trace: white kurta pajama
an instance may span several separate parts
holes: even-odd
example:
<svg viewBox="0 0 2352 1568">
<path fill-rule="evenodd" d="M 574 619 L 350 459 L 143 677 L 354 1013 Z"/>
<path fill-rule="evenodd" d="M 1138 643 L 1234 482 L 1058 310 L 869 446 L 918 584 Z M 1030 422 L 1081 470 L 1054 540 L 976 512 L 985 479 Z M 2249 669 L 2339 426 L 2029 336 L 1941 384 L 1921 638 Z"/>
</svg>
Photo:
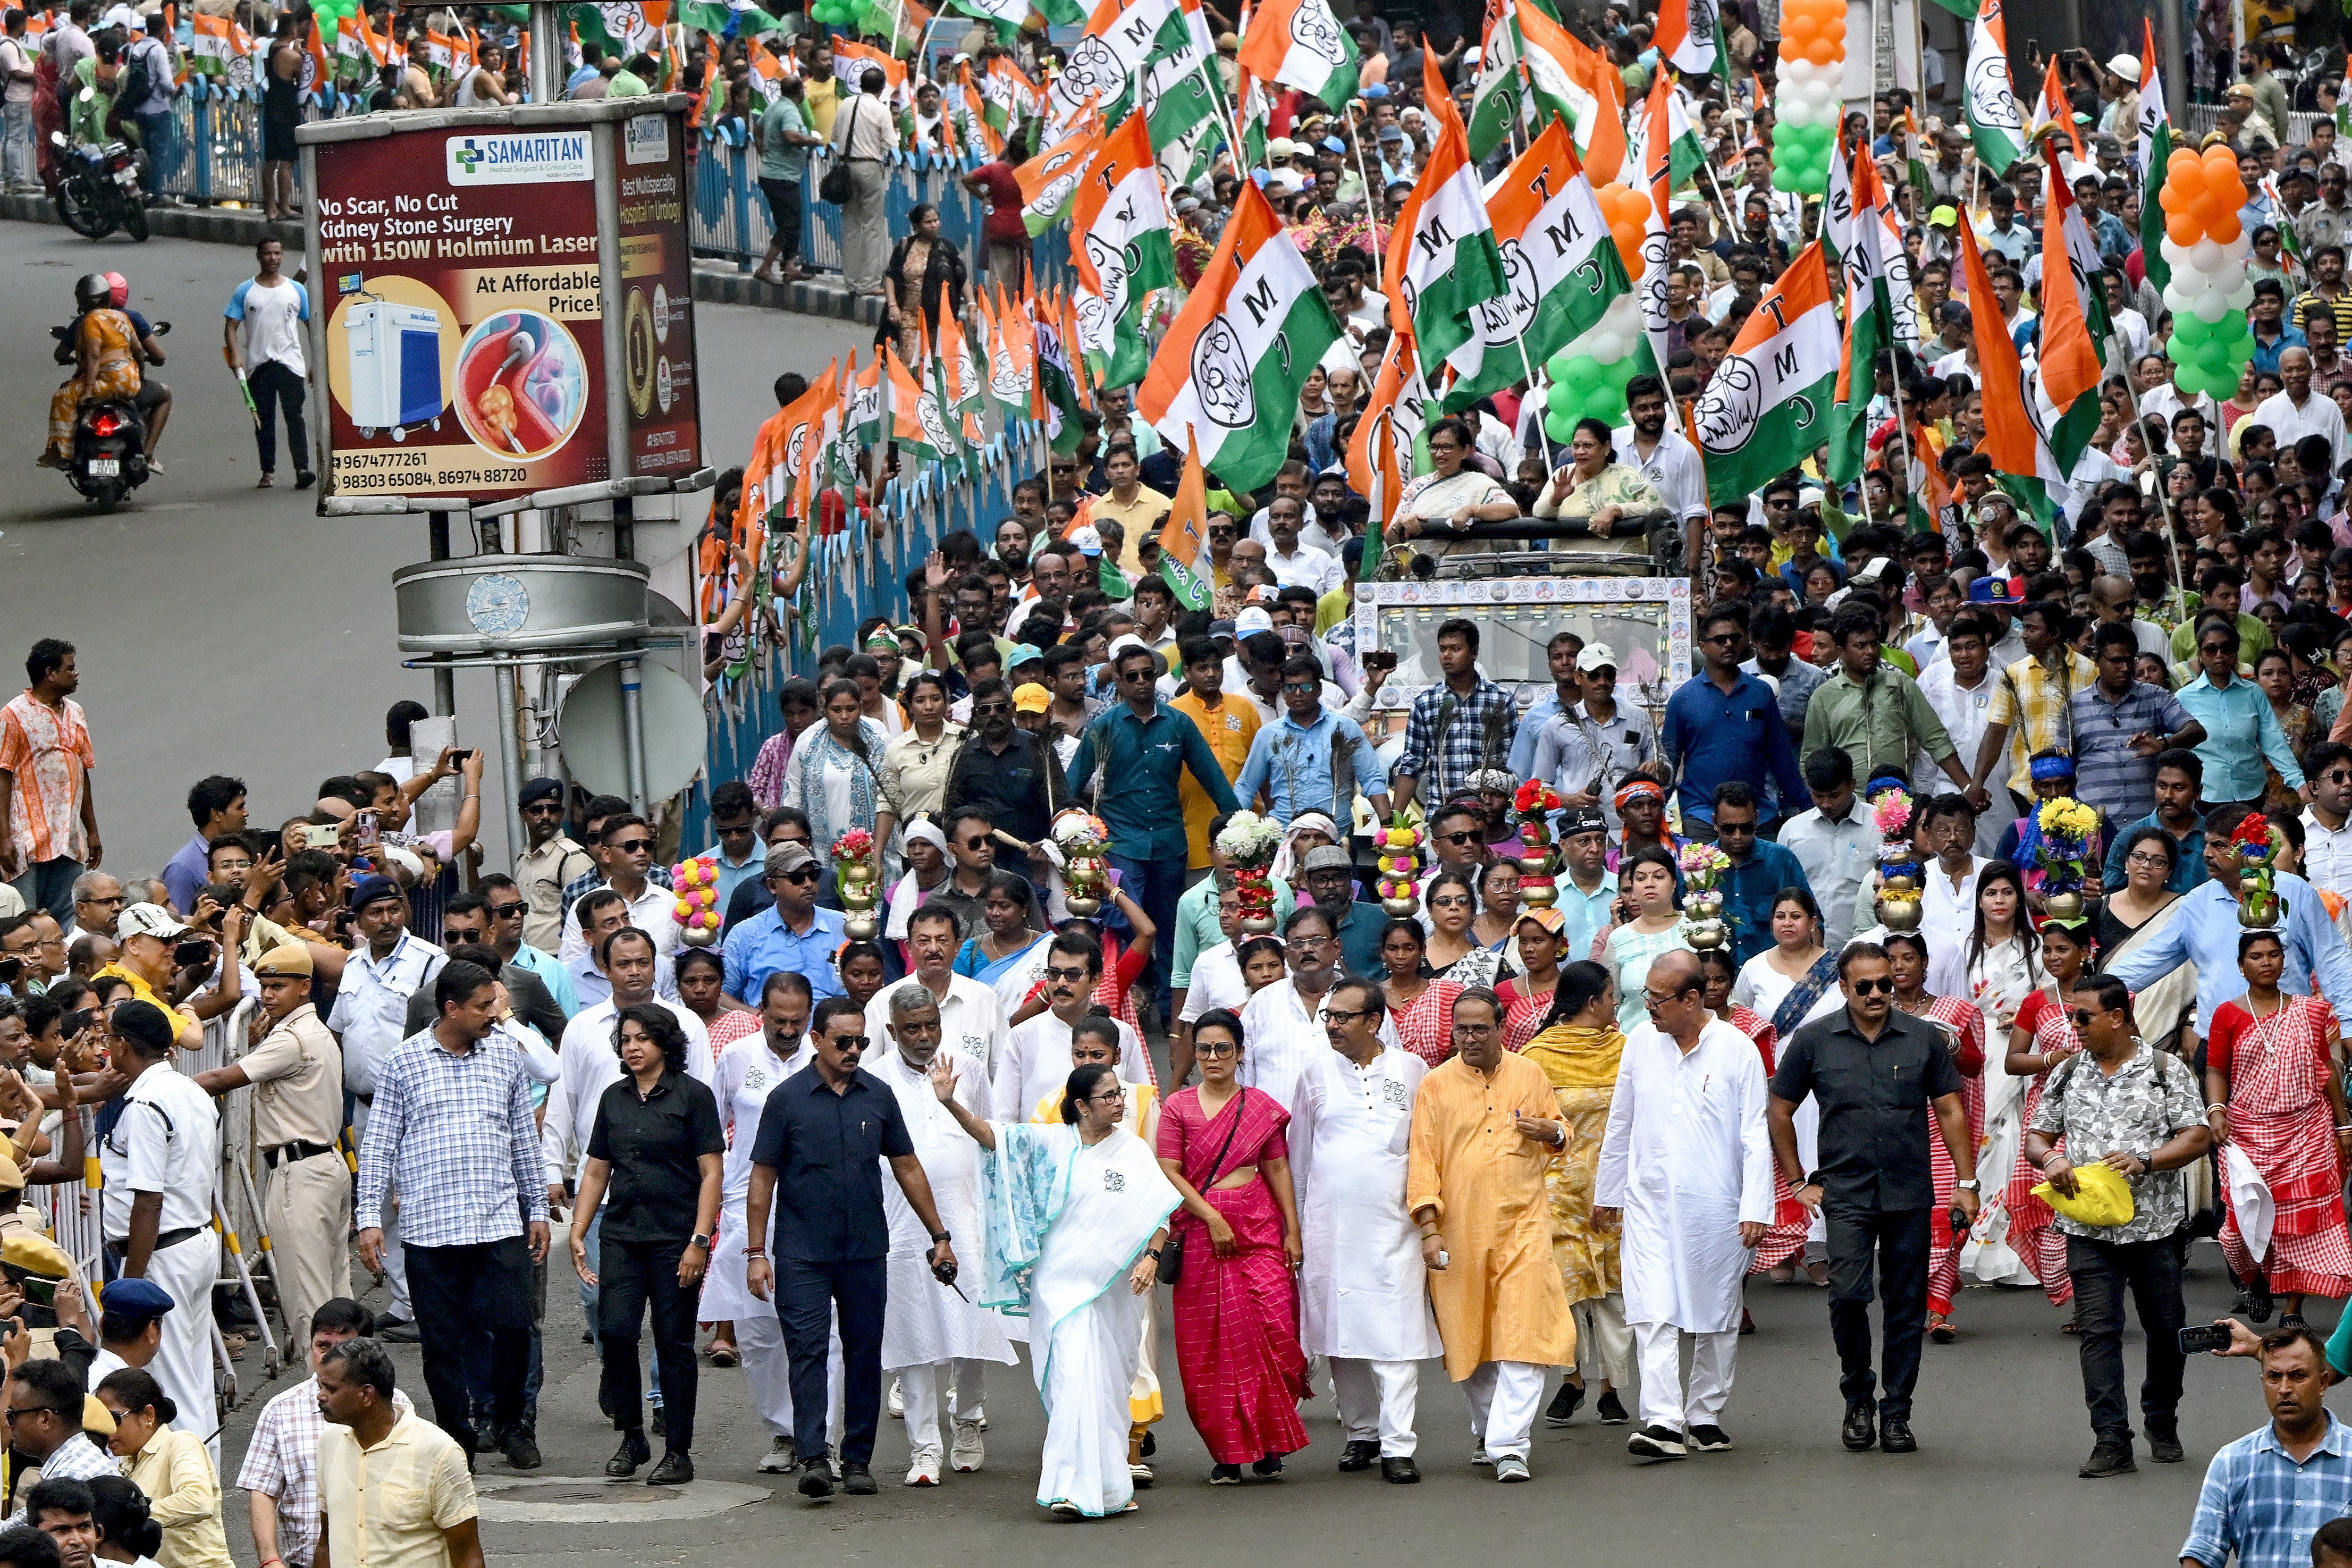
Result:
<svg viewBox="0 0 2352 1568">
<path fill-rule="evenodd" d="M 991 1071 L 990 1108 L 992 1120 L 1024 1122 L 1041 1097 L 1063 1089 L 1072 1069 L 1071 1041 L 1073 1028 L 1048 1009 L 1013 1027 Z M 1153 1080 L 1145 1047 L 1135 1030 L 1124 1022 L 1115 1019 L 1121 1051 L 1115 1070 L 1123 1082 L 1150 1084 Z"/>
<path fill-rule="evenodd" d="M 929 1234 L 893 1179 L 881 1187 L 890 1237 L 887 1265 L 887 1300 L 881 1353 L 884 1371 L 899 1375 L 910 1454 L 941 1447 L 939 1406 L 942 1373 L 953 1373 L 959 1421 L 982 1419 L 984 1363 L 1013 1363 L 1016 1359 L 1000 1317 L 940 1282 L 929 1272 Z M 929 1182 L 940 1224 L 956 1242 L 970 1248 L 980 1237 L 979 1147 L 939 1100 L 926 1073 L 908 1066 L 896 1049 L 889 1049 L 869 1068 L 898 1098 L 917 1157 Z M 979 1115 L 983 1096 L 976 1064 L 960 1058 L 957 1096 L 966 1109 Z"/>
<path fill-rule="evenodd" d="M 1304 1350 L 1328 1358 L 1346 1441 L 1378 1441 L 1383 1459 L 1413 1456 L 1418 1362 L 1444 1354 L 1429 1299 L 1418 1229 L 1404 1204 L 1413 1098 L 1429 1068 L 1420 1058 L 1391 1045 L 1361 1068 L 1329 1047 L 1297 1077 L 1287 1141 L 1297 1194 L 1305 1259 L 1298 1275 Z"/>
<path fill-rule="evenodd" d="M 1288 977 L 1253 994 L 1241 1013 L 1246 1047 L 1235 1071 L 1235 1081 L 1243 1087 L 1258 1089 L 1275 1098 L 1286 1111 L 1296 1111 L 1292 1101 L 1302 1074 L 1332 1052 L 1325 1023 L 1331 992 L 1325 991 L 1311 1006 Z M 1392 1021 L 1383 1014 L 1381 1033 L 1381 1044 L 1389 1048 L 1401 1047 Z"/>
<path fill-rule="evenodd" d="M 730 1144 L 723 1163 L 721 1214 L 697 1310 L 702 1321 L 732 1321 L 736 1327 L 736 1342 L 757 1412 L 772 1436 L 791 1437 L 793 1431 L 789 1371 L 775 1300 L 753 1298 L 746 1283 L 748 1233 L 745 1208 L 752 1165 L 751 1152 L 767 1098 L 779 1083 L 814 1062 L 814 1047 L 804 1036 L 789 1061 L 779 1061 L 761 1030 L 722 1047 L 710 1079 Z M 836 1331 L 831 1349 L 829 1408 L 838 1441 L 843 1409 L 841 1353 Z"/>
<path fill-rule="evenodd" d="M 1727 1022 L 1709 1018 L 1688 1054 L 1654 1025 L 1642 1025 L 1626 1040 L 1596 1175 L 1595 1204 L 1622 1211 L 1621 1252 L 1625 1314 L 1640 1347 L 1642 1424 L 1669 1430 L 1717 1425 L 1730 1388 L 1741 1309 L 1741 1287 L 1753 1252 L 1738 1236 L 1741 1222 L 1769 1224 L 1773 1217 L 1772 1158 L 1764 1118 L 1766 1086 L 1760 1059 L 1752 1041 Z M 1678 1365 L 1682 1333 L 1695 1340 L 1687 1400 Z"/>
<path fill-rule="evenodd" d="M 1090 1518 L 1123 1511 L 1132 1500 L 1133 1479 L 1129 1467 L 1129 1391 L 1139 1355 L 1139 1334 L 1150 1297 L 1133 1293 L 1128 1279 L 1136 1261 L 1181 1200 L 1143 1141 L 1120 1130 L 1088 1148 L 1073 1126 L 992 1123 L 997 1148 L 982 1158 L 984 1245 L 979 1298 L 983 1306 L 1026 1316 L 1033 1369 L 1047 1416 L 1037 1502 L 1067 1504 Z"/>
</svg>

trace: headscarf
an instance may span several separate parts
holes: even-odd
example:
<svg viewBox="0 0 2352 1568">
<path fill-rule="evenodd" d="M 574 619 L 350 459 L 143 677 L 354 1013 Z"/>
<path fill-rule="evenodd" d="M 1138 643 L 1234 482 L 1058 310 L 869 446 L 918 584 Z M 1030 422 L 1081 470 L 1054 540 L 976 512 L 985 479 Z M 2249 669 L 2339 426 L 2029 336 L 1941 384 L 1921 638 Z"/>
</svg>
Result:
<svg viewBox="0 0 2352 1568">
<path fill-rule="evenodd" d="M 1671 850 L 1675 846 L 1674 835 L 1666 825 L 1663 813 L 1667 795 L 1661 785 L 1648 778 L 1635 777 L 1628 781 L 1614 793 L 1613 804 L 1622 824 L 1628 803 L 1643 799 L 1654 799 L 1661 805 L 1662 811 L 1657 836 L 1652 842 Z M 1632 838 L 1630 824 L 1621 828 L 1621 845 L 1627 850 L 1642 847 Z"/>
<path fill-rule="evenodd" d="M 1330 816 L 1323 812 L 1309 810 L 1298 813 L 1291 819 L 1271 867 L 1271 875 L 1288 883 L 1296 881 L 1295 873 L 1302 856 L 1296 847 L 1298 837 L 1305 831 L 1319 831 L 1331 844 L 1344 847 L 1345 840 Z"/>
</svg>

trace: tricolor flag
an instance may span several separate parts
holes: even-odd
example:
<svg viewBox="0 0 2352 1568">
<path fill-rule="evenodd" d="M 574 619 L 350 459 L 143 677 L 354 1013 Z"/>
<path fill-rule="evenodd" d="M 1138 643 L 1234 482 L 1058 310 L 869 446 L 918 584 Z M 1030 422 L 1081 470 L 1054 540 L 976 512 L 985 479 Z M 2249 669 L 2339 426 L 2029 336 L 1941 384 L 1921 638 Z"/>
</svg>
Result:
<svg viewBox="0 0 2352 1568">
<path fill-rule="evenodd" d="M 891 101 L 903 109 L 913 102 L 908 66 L 888 53 L 857 43 L 845 36 L 835 35 L 831 46 L 835 54 L 835 78 L 847 93 L 856 92 L 867 67 L 882 70 L 886 78 L 887 95 Z"/>
<path fill-rule="evenodd" d="M 884 359 L 877 355 L 864 372 L 855 371 L 854 364 L 849 379 L 849 422 L 845 430 L 845 440 L 854 437 L 859 446 L 871 448 L 882 445 L 887 415 Z"/>
<path fill-rule="evenodd" d="M 1452 355 L 1458 377 L 1445 395 L 1447 407 L 1466 407 L 1479 397 L 1510 385 L 1601 321 L 1612 300 L 1630 292 L 1631 282 L 1563 122 L 1556 118 L 1484 193 L 1503 272 L 1504 291 L 1475 309 L 1475 335 Z"/>
<path fill-rule="evenodd" d="M 1268 483 L 1287 458 L 1291 420 L 1303 384 L 1341 331 L 1310 268 L 1255 184 L 1245 184 L 1215 252 L 1160 347 L 1136 400 L 1137 409 L 1171 443 L 1191 440 L 1223 484 L 1248 489 Z"/>
<path fill-rule="evenodd" d="M 1359 51 L 1327 0 L 1261 0 L 1241 38 L 1237 59 L 1258 79 L 1300 89 L 1329 106 L 1343 106 L 1356 93 Z"/>
<path fill-rule="evenodd" d="M 1828 270 L 1817 241 L 1801 252 L 1751 313 L 1696 405 L 1694 419 L 1713 505 L 1744 498 L 1759 490 L 1766 481 L 1794 467 L 1825 439 L 1831 428 L 1841 354 L 1841 336 L 1832 303 Z"/>
<path fill-rule="evenodd" d="M 2143 262 L 2148 280 L 2161 291 L 2170 281 L 2170 265 L 2162 253 L 2166 216 L 2159 199 L 2172 143 L 2162 81 L 2158 68 L 2152 22 L 2144 18 L 2143 66 L 2139 87 L 2137 155 L 2141 188 L 2140 234 Z M 2339 131 L 2338 155 L 2346 149 Z M 2339 122 L 2347 107 L 2339 101 Z M 2282 225 L 2282 235 L 2291 226 Z"/>
<path fill-rule="evenodd" d="M 1626 154 L 1624 86 L 1622 77 L 1604 53 L 1586 46 L 1530 5 L 1521 5 L 1521 28 L 1532 79 L 1539 53 L 1554 53 L 1562 61 L 1571 82 L 1571 100 L 1578 108 L 1572 129 L 1580 156 L 1591 178 L 1604 184 L 1618 178 Z M 1549 27 L 1559 42 L 1542 44 L 1542 35 Z M 1540 110 L 1543 98 L 1539 88 L 1537 101 Z"/>
<path fill-rule="evenodd" d="M 1192 41 L 1189 18 L 1179 0 L 1098 0 L 1063 69 L 1047 90 L 1048 114 L 1057 133 L 1075 122 L 1092 103 L 1102 105 L 1108 121 L 1123 114 L 1135 74 L 1153 60 L 1176 53 Z"/>
<path fill-rule="evenodd" d="M 2066 94 L 2058 68 L 2057 58 L 2053 55 L 2048 64 L 2036 105 L 2034 122 L 2028 130 L 2029 140 L 2040 141 L 2044 135 L 2063 131 L 2076 162 L 2083 162 L 2087 154 L 2074 120 L 2074 110 Z"/>
<path fill-rule="evenodd" d="M 2013 89 L 2007 58 L 2001 0 L 1985 0 L 1970 26 L 1969 54 L 1965 75 L 1965 115 L 1978 158 L 1995 177 L 2005 175 L 2025 146 L 2022 114 Z"/>
<path fill-rule="evenodd" d="M 957 455 L 956 442 L 940 414 L 938 394 L 929 376 L 919 374 L 900 358 L 894 344 L 884 347 L 888 389 L 889 439 L 899 447 L 901 459 L 940 461 Z"/>
<path fill-rule="evenodd" d="M 1028 332 L 1034 345 L 1035 375 L 1039 399 L 1036 413 L 1045 423 L 1052 449 L 1066 454 L 1075 450 L 1083 434 L 1079 420 L 1082 405 L 1072 356 L 1076 350 L 1065 335 L 1062 313 L 1055 304 L 1034 295 L 1027 302 L 1030 311 Z"/>
<path fill-rule="evenodd" d="M 1475 307 L 1504 293 L 1501 259 L 1459 115 L 1439 73 L 1435 55 L 1424 49 L 1424 110 L 1433 122 L 1433 141 L 1426 163 L 1392 228 L 1383 272 L 1395 321 L 1410 321 L 1423 376 L 1433 379 L 1456 349 L 1475 339 Z"/>
<path fill-rule="evenodd" d="M 1035 378 L 1035 343 L 1024 311 L 1008 305 L 1002 285 L 997 288 L 994 309 L 990 309 L 984 290 L 980 295 L 983 315 L 988 324 L 989 392 L 1005 422 L 1032 417 Z"/>
<path fill-rule="evenodd" d="M 1989 303 L 1994 300 L 1988 268 L 1971 223 L 1958 225 L 1962 278 L 1970 299 L 1988 302 L 1986 308 L 1970 310 L 1971 333 L 1977 356 L 1984 428 L 1980 449 L 1991 458 L 1997 471 L 2031 476 L 2042 470 L 2042 442 L 2036 419 L 2027 401 L 2020 353 L 2000 312 Z"/>
<path fill-rule="evenodd" d="M 1090 113 L 1083 116 L 1062 140 L 1044 149 L 1014 170 L 1014 176 L 1022 195 L 1024 224 L 1032 237 L 1041 235 L 1059 222 L 1067 209 L 1089 161 L 1102 142 L 1100 121 Z"/>
<path fill-rule="evenodd" d="M 1867 157 L 1856 159 L 1853 174 L 1853 212 L 1849 244 L 1840 262 L 1845 296 L 1846 335 L 1844 354 L 1837 365 L 1834 413 L 1827 468 L 1829 477 L 1842 485 L 1858 479 L 1865 468 L 1869 411 L 1878 358 L 1887 351 L 1894 335 L 1893 311 L 1889 299 L 1880 210 L 1885 197 L 1875 161 Z"/>
<path fill-rule="evenodd" d="M 1483 42 L 1467 132 L 1472 157 L 1482 163 L 1508 140 L 1511 125 L 1525 121 L 1525 97 L 1520 70 L 1521 47 L 1514 14 L 1507 9 L 1488 21 Z"/>
<path fill-rule="evenodd" d="M 1181 477 L 1160 537 L 1158 569 L 1182 610 L 1202 611 L 1209 609 L 1213 596 L 1213 568 L 1207 560 L 1205 477 L 1195 445 L 1189 442 Z"/>
<path fill-rule="evenodd" d="M 1172 287 L 1177 281 L 1169 216 L 1143 115 L 1131 115 L 1102 139 L 1071 201 L 1072 264 L 1083 284 L 1100 300 L 1112 330 L 1112 345 L 1101 375 L 1103 386 L 1129 386 L 1141 380 L 1150 362 L 1144 330 L 1145 301 L 1152 290 Z"/>
<path fill-rule="evenodd" d="M 1643 140 L 1645 149 L 1667 148 L 1666 153 L 1647 152 L 1646 162 L 1627 171 L 1633 180 L 1646 183 L 1651 203 L 1644 217 L 1642 254 L 1643 269 L 1637 287 L 1643 325 L 1643 347 L 1649 360 L 1639 367 L 1642 373 L 1664 377 L 1670 362 L 1670 326 L 1666 305 L 1667 276 L 1670 269 L 1671 136 L 1663 129 L 1668 123 L 1670 86 L 1662 74 L 1653 84 L 1644 110 L 1647 127 Z"/>
<path fill-rule="evenodd" d="M 2043 275 L 2035 372 L 2047 443 L 2058 468 L 2050 478 L 2066 479 L 2096 428 L 2100 414 L 2097 394 L 2101 377 L 2100 345 L 2110 331 L 2104 300 L 2084 282 L 2098 276 L 2103 265 L 2095 242 L 2062 174 L 2048 170 L 2042 247 Z"/>
<path fill-rule="evenodd" d="M 1665 79 L 1659 84 L 1667 86 L 1663 132 L 1654 123 L 1654 116 L 1648 112 L 1629 119 L 1624 166 L 1640 171 L 1653 166 L 1648 144 L 1653 136 L 1664 134 L 1669 152 L 1668 176 L 1670 189 L 1685 188 L 1706 163 L 1706 154 L 1690 116 L 1688 99 L 1679 82 Z"/>
<path fill-rule="evenodd" d="M 1705 75 L 1721 72 L 1727 58 L 1716 0 L 1661 0 L 1652 43 L 1664 63 L 1686 75 Z"/>
<path fill-rule="evenodd" d="M 1851 245 L 1854 208 L 1853 180 L 1853 155 L 1846 143 L 1844 126 L 1842 121 L 1835 131 L 1833 146 L 1826 174 L 1826 186 L 1821 218 L 1821 232 L 1831 262 L 1839 262 Z"/>
<path fill-rule="evenodd" d="M 226 76 L 233 51 L 231 19 L 226 16 L 208 16 L 200 12 L 191 16 L 193 31 L 191 47 L 192 68 L 196 73 L 211 76 Z"/>
<path fill-rule="evenodd" d="M 757 37 L 747 40 L 744 57 L 753 90 L 765 104 L 772 105 L 782 94 L 784 83 L 790 74 L 783 62 Z"/>
<path fill-rule="evenodd" d="M 1416 359 L 1402 334 L 1397 334 L 1388 342 L 1371 395 L 1351 437 L 1346 458 L 1351 489 L 1367 498 L 1370 507 L 1360 578 L 1369 582 L 1376 577 L 1383 547 L 1384 524 L 1396 511 L 1405 482 L 1412 477 L 1416 463 L 1416 447 L 1428 418 L 1428 390 Z"/>
</svg>

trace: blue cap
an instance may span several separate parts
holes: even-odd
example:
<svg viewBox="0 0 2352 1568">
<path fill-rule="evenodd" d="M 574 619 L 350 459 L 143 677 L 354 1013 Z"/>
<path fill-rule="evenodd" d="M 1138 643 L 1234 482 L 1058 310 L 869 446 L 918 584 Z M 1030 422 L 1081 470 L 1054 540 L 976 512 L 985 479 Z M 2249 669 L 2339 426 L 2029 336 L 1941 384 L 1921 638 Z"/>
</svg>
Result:
<svg viewBox="0 0 2352 1568">
<path fill-rule="evenodd" d="M 405 895 L 396 881 L 386 876 L 372 874 L 361 878 L 354 883 L 348 900 L 348 907 L 355 912 L 373 903 L 386 899 L 404 900 Z"/>
<path fill-rule="evenodd" d="M 161 1287 L 145 1279 L 126 1277 L 104 1283 L 100 1291 L 101 1308 L 105 1314 L 143 1318 L 158 1317 L 173 1310 L 176 1304 L 173 1297 Z"/>
<path fill-rule="evenodd" d="M 1389 90 L 1385 83 L 1374 83 L 1363 87 L 1360 93 L 1361 97 L 1369 100 L 1386 99 L 1389 95 Z"/>
<path fill-rule="evenodd" d="M 1345 152 L 1345 143 L 1335 136 L 1325 138 L 1321 144 L 1324 149 L 1334 153 L 1339 153 Z"/>
<path fill-rule="evenodd" d="M 2016 578 L 1987 576 L 1975 579 L 1971 584 L 1968 597 L 1972 604 L 2013 605 L 2023 603 L 2022 586 Z"/>
</svg>

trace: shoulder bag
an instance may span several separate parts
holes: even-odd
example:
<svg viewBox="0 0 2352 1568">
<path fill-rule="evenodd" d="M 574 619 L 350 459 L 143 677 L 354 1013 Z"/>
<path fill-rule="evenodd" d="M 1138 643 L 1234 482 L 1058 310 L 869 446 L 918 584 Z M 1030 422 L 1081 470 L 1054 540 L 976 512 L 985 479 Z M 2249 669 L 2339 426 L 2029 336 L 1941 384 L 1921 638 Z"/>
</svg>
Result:
<svg viewBox="0 0 2352 1568">
<path fill-rule="evenodd" d="M 853 193 L 848 166 L 848 151 L 853 143 L 856 110 L 862 100 L 862 96 L 852 100 L 849 108 L 851 121 L 842 139 L 841 149 L 819 181 L 817 195 L 821 200 L 838 206 L 845 205 Z"/>
<path fill-rule="evenodd" d="M 1157 1275 L 1159 1283 L 1172 1285 L 1181 1278 L 1183 1266 L 1182 1233 L 1173 1229 L 1163 1247 Z M 1235 1121 L 1211 1167 L 1209 1180 L 1211 1186 L 1219 1179 L 1219 1172 L 1239 1126 L 1246 1104 L 1243 1102 L 1249 1090 L 1244 1087 L 1237 1091 Z"/>
</svg>

